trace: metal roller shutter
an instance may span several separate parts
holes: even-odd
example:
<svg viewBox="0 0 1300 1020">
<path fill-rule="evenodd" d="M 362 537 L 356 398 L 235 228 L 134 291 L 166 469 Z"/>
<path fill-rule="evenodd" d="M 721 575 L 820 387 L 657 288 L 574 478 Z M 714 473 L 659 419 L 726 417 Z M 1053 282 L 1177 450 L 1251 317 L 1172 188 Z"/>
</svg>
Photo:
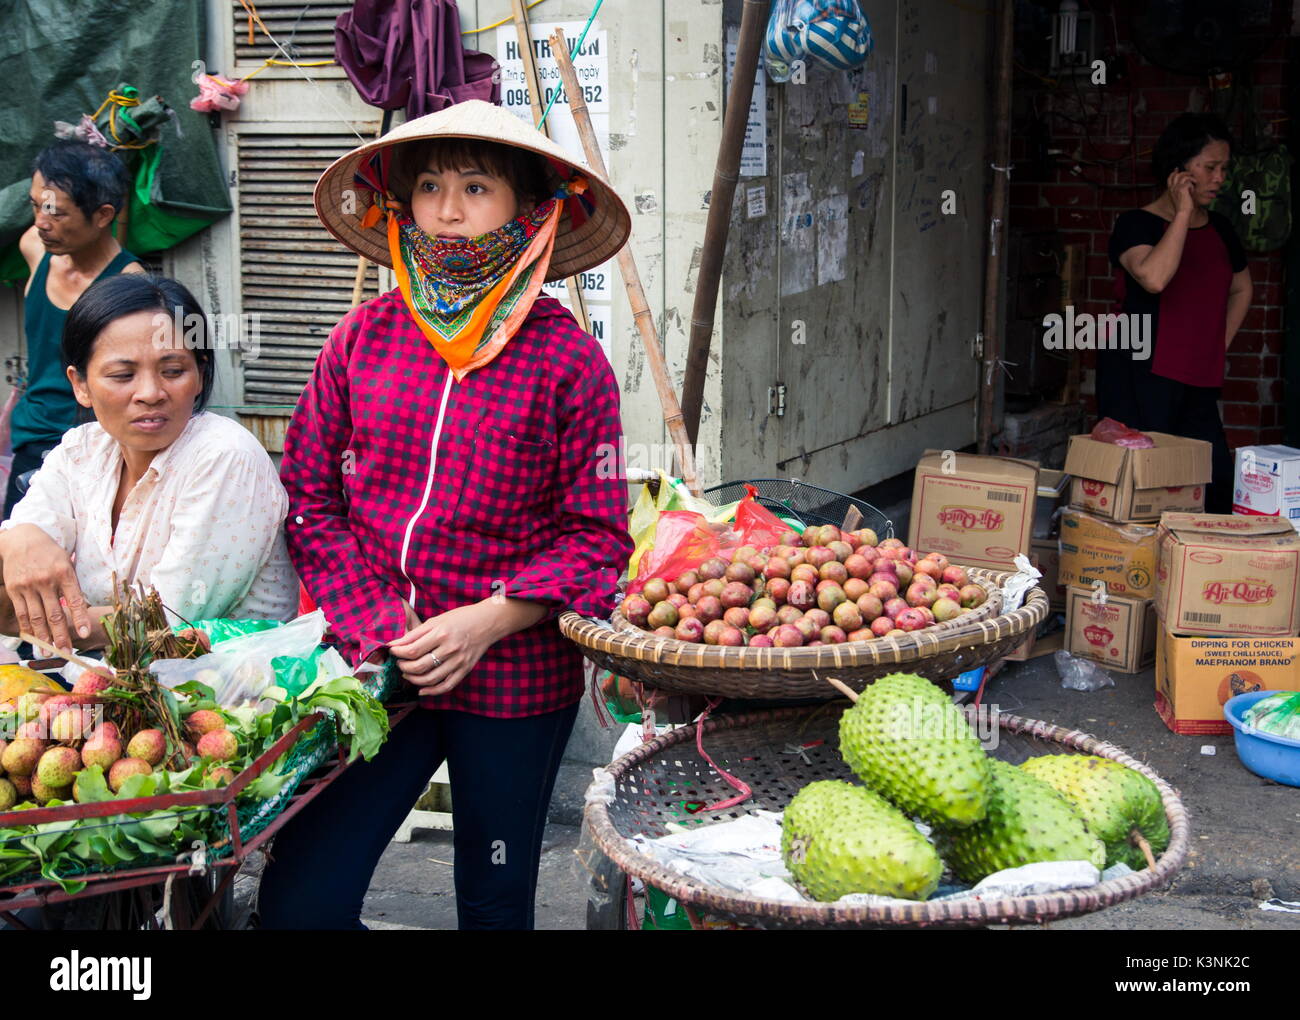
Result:
<svg viewBox="0 0 1300 1020">
<path fill-rule="evenodd" d="M 288 52 L 292 59 L 303 61 L 334 59 L 334 25 L 338 15 L 351 9 L 352 4 L 347 2 L 325 3 L 308 3 L 301 0 L 261 0 L 251 4 L 270 33 Z M 283 55 L 254 22 L 252 32 L 253 44 L 249 43 L 249 13 L 238 0 L 232 0 L 232 11 L 236 62 L 240 65 L 261 63 L 269 58 L 286 59 Z"/>
<path fill-rule="evenodd" d="M 334 240 L 319 223 L 312 204 L 312 190 L 322 171 L 335 159 L 356 146 L 357 136 L 347 133 L 311 133 L 299 126 L 258 125 L 256 133 L 242 130 L 238 136 L 239 283 L 243 313 L 259 315 L 260 349 L 257 358 L 242 360 L 245 404 L 294 404 L 307 382 L 318 352 L 332 328 L 350 308 L 358 257 Z M 374 264 L 367 264 L 363 301 L 378 294 L 378 274 Z M 373 135 L 374 125 L 361 129 Z"/>
</svg>

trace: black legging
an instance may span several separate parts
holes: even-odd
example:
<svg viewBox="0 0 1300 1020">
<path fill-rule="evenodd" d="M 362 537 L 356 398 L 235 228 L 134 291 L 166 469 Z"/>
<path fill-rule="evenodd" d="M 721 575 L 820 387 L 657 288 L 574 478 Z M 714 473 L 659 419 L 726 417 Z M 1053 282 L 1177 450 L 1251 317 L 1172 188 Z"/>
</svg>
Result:
<svg viewBox="0 0 1300 1020">
<path fill-rule="evenodd" d="M 259 912 L 263 929 L 364 929 L 360 911 L 375 868 L 391 839 L 444 759 L 448 761 L 454 816 L 455 886 L 460 929 L 531 929 L 542 839 L 555 777 L 578 710 L 578 704 L 559 711 L 524 718 L 500 719 L 447 710 L 415 710 L 394 728 L 386 744 L 371 762 L 356 762 L 276 835 L 260 889 Z"/>
<path fill-rule="evenodd" d="M 1211 444 L 1213 481 L 1207 489 L 1206 512 L 1231 514 L 1234 465 L 1218 409 L 1219 388 L 1193 386 L 1151 373 L 1148 361 L 1134 361 L 1127 352 L 1106 352 L 1097 356 L 1096 393 L 1099 417 L 1110 417 L 1141 431 L 1154 431 L 1207 441 Z"/>
</svg>

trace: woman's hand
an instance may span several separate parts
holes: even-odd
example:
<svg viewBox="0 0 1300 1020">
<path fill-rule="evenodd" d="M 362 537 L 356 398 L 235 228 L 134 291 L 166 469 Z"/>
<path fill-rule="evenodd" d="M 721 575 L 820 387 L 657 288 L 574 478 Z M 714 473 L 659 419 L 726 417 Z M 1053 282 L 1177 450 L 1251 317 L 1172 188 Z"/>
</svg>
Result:
<svg viewBox="0 0 1300 1020">
<path fill-rule="evenodd" d="M 36 525 L 24 524 L 8 530 L 0 540 L 0 557 L 3 561 L 3 582 L 5 590 L 12 602 L 19 629 L 65 650 L 73 646 L 74 640 L 68 630 L 69 619 L 79 638 L 87 638 L 93 629 L 89 608 L 78 583 L 71 556 Z"/>
<path fill-rule="evenodd" d="M 487 650 L 504 636 L 535 624 L 545 615 L 545 609 L 540 605 L 521 600 L 494 598 L 479 603 L 453 609 L 421 622 L 414 610 L 406 606 L 408 633 L 388 646 L 405 678 L 414 685 L 422 688 L 419 696 L 432 696 L 446 693 L 458 686 Z"/>
<path fill-rule="evenodd" d="M 1194 183 L 1192 174 L 1184 170 L 1177 169 L 1170 174 L 1167 180 L 1167 188 L 1171 205 L 1174 211 L 1175 216 L 1182 215 L 1190 216 L 1195 208 L 1193 195 Z"/>
</svg>

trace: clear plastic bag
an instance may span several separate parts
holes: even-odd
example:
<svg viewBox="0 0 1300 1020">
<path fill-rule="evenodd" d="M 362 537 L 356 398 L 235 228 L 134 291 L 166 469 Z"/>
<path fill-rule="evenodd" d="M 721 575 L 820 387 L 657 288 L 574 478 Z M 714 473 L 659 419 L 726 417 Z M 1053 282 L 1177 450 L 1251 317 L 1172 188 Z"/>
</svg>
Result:
<svg viewBox="0 0 1300 1020">
<path fill-rule="evenodd" d="M 1090 660 L 1075 656 L 1063 649 L 1054 652 L 1054 661 L 1059 674 L 1062 679 L 1061 684 L 1062 688 L 1088 692 L 1095 691 L 1105 687 L 1115 687 L 1115 679 L 1098 665 Z"/>
<path fill-rule="evenodd" d="M 1278 692 L 1267 696 L 1254 703 L 1244 714 L 1243 723 L 1263 733 L 1294 740 L 1300 740 L 1300 692 Z"/>
<path fill-rule="evenodd" d="M 211 653 L 192 659 L 156 659 L 149 667 L 165 687 L 174 688 L 193 680 L 213 689 L 215 700 L 225 709 L 249 703 L 256 703 L 267 689 L 274 686 L 282 687 L 288 696 L 295 697 L 318 679 L 318 660 L 324 650 L 321 645 L 326 627 L 324 613 L 318 610 L 278 627 L 258 631 L 223 641 Z"/>
</svg>

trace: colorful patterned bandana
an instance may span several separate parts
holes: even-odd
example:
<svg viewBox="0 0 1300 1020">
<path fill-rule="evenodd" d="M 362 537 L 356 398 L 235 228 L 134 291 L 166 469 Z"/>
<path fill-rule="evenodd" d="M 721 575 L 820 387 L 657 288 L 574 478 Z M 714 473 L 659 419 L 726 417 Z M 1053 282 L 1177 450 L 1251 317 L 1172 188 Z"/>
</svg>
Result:
<svg viewBox="0 0 1300 1020">
<path fill-rule="evenodd" d="M 388 237 L 390 252 L 404 302 L 422 333 L 448 365 L 458 380 L 494 359 L 526 319 L 546 277 L 561 211 L 560 203 L 549 199 L 530 214 L 524 214 L 489 234 L 454 242 L 440 241 L 426 234 L 401 210 L 390 212 Z"/>
<path fill-rule="evenodd" d="M 454 317 L 468 306 L 474 305 L 508 273 L 544 226 L 556 204 L 553 199 L 538 206 L 533 212 L 520 215 L 494 231 L 474 237 L 448 241 L 427 234 L 403 211 L 396 216 L 400 236 L 402 257 L 411 278 L 417 282 L 422 304 L 446 319 Z"/>
</svg>

